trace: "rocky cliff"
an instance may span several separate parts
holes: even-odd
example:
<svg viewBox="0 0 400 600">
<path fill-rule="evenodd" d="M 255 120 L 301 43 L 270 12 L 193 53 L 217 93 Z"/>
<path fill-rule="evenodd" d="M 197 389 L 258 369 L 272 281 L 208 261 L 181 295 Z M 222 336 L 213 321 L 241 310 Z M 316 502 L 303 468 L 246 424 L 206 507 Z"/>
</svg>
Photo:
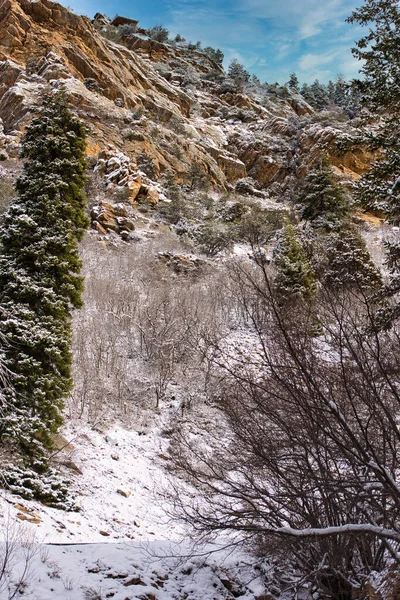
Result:
<svg viewBox="0 0 400 600">
<path fill-rule="evenodd" d="M 341 134 L 340 129 L 319 123 L 313 118 L 311 108 L 298 96 L 265 98 L 225 90 L 213 76 L 222 69 L 201 51 L 155 42 L 145 35 L 132 33 L 124 38 L 106 36 L 101 18 L 92 22 L 88 17 L 77 15 L 51 0 L 5 0 L 0 7 L 0 116 L 3 125 L 0 131 L 0 158 L 17 157 L 21 133 L 31 117 L 32 108 L 44 87 L 65 85 L 77 112 L 87 122 L 89 135 L 88 152 L 109 186 L 128 186 L 131 199 L 147 192 L 166 170 L 170 171 L 178 182 L 188 182 L 195 165 L 214 186 L 222 190 L 230 189 L 237 180 L 251 176 L 258 187 L 273 190 L 289 177 L 302 177 L 307 169 Z M 367 167 L 370 158 L 361 154 L 357 157 L 332 158 L 340 177 L 354 178 Z M 141 179 L 134 158 L 143 153 L 152 159 L 154 166 L 151 180 Z M 126 158 L 112 166 L 99 157 L 99 153 L 111 154 L 114 149 Z M 157 201 L 160 190 L 153 186 L 150 195 L 152 202 Z M 106 20 L 107 32 L 119 29 Z"/>
</svg>

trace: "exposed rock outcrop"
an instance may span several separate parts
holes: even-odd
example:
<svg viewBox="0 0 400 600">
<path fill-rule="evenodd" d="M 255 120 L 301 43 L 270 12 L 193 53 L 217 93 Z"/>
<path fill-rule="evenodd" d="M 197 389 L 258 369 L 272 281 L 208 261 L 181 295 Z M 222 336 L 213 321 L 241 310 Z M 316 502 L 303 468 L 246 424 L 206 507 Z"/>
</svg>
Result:
<svg viewBox="0 0 400 600">
<path fill-rule="evenodd" d="M 122 204 L 112 204 L 101 200 L 99 203 L 92 207 L 91 214 L 92 226 L 96 231 L 102 235 L 112 232 L 119 234 L 122 232 L 130 232 L 134 230 L 134 222 L 129 218 L 127 208 Z"/>
<path fill-rule="evenodd" d="M 105 15 L 97 15 L 93 22 L 50 0 L 5 0 L 0 7 L 0 114 L 5 130 L 0 133 L 0 157 L 17 157 L 22 132 L 32 116 L 32 110 L 46 86 L 58 87 L 64 85 L 77 113 L 88 123 L 88 154 L 95 156 L 111 143 L 115 149 L 114 156 L 99 157 L 95 170 L 102 171 L 109 187 L 128 187 L 131 201 L 145 197 L 153 204 L 158 203 L 160 190 L 152 182 L 143 179 L 136 167 L 135 157 L 143 152 L 153 160 L 155 180 L 168 170 L 174 173 L 177 182 L 189 182 L 193 162 L 200 166 L 210 184 L 222 190 L 231 189 L 237 180 L 251 176 L 261 188 L 283 182 L 289 173 L 301 177 L 315 160 L 330 148 L 339 132 L 333 128 L 311 122 L 294 132 L 293 121 L 300 118 L 312 120 L 313 111 L 299 95 L 287 93 L 281 97 L 266 96 L 262 99 L 225 90 L 214 77 L 223 71 L 206 53 L 192 47 L 159 43 L 149 38 L 144 29 L 118 37 L 119 25 L 130 25 L 134 29 L 138 21 L 119 16 L 113 24 Z M 363 152 L 340 159 L 330 156 L 332 164 L 348 176 L 365 171 L 371 157 Z M 117 152 L 125 156 L 122 162 L 112 164 Z M 115 36 L 102 34 L 112 30 Z"/>
</svg>

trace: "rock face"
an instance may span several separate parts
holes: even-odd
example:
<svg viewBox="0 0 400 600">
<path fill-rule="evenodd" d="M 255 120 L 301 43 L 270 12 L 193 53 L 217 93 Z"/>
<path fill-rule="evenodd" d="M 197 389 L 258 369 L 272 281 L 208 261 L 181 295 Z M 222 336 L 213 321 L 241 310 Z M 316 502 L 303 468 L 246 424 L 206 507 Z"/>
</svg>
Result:
<svg viewBox="0 0 400 600">
<path fill-rule="evenodd" d="M 141 201 L 146 201 L 153 205 L 158 204 L 160 195 L 158 189 L 154 186 L 149 178 L 140 174 L 136 161 L 118 150 L 113 145 L 109 145 L 99 152 L 97 161 L 92 172 L 102 175 L 104 184 L 108 190 L 113 191 L 126 192 L 126 200 L 132 203 L 136 200 Z M 129 215 L 121 214 L 120 217 L 126 217 Z M 108 228 L 113 229 L 113 227 Z"/>
<path fill-rule="evenodd" d="M 152 204 L 158 203 L 160 192 L 154 182 L 168 169 L 178 182 L 189 182 L 193 164 L 202 171 L 208 182 L 222 190 L 231 189 L 238 180 L 251 176 L 260 188 L 285 181 L 289 172 L 299 177 L 340 135 L 340 130 L 312 123 L 294 132 L 292 123 L 297 119 L 312 119 L 312 110 L 299 95 L 288 94 L 285 98 L 258 100 L 241 93 L 227 92 L 208 74 L 221 72 L 221 68 L 203 52 L 177 45 L 167 45 L 147 38 L 144 29 L 119 37 L 119 26 L 128 25 L 134 29 L 138 22 L 120 16 L 113 22 L 99 13 L 93 22 L 50 0 L 5 0 L 0 6 L 0 120 L 0 160 L 18 156 L 21 133 L 32 116 L 32 110 L 46 86 L 65 87 L 77 113 L 88 125 L 88 154 L 93 156 L 93 163 L 109 189 L 126 188 L 131 202 L 145 198 Z M 365 156 L 347 156 L 344 162 L 332 157 L 332 163 L 345 174 L 361 173 L 371 157 Z M 146 154 L 154 164 L 153 179 L 146 180 L 136 167 L 135 156 Z M 102 34 L 112 30 L 112 37 Z"/>
<path fill-rule="evenodd" d="M 135 200 L 139 193 L 142 185 L 141 178 L 136 163 L 133 159 L 119 151 L 113 145 L 109 145 L 98 154 L 98 159 L 93 171 L 103 174 L 106 185 L 109 190 L 113 190 L 117 188 L 127 188 L 129 195 L 131 201 Z"/>
<path fill-rule="evenodd" d="M 128 232 L 128 233 L 134 230 L 134 223 L 128 216 L 128 212 L 124 204 L 113 204 L 103 201 L 101 201 L 94 206 L 91 211 L 92 227 L 99 233 L 103 235 L 108 233 L 111 231 L 117 233 Z"/>
</svg>

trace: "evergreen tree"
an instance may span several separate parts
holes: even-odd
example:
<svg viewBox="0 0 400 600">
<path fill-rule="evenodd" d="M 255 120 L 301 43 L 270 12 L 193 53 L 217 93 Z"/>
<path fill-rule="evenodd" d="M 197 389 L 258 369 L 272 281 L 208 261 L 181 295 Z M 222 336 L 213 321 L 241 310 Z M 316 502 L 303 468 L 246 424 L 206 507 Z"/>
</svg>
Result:
<svg viewBox="0 0 400 600">
<path fill-rule="evenodd" d="M 254 74 L 252 74 L 251 77 L 251 84 L 254 88 L 261 87 L 262 84 L 261 83 L 260 79 Z"/>
<path fill-rule="evenodd" d="M 290 74 L 290 76 L 289 80 L 287 84 L 287 85 L 290 91 L 294 93 L 299 93 L 300 91 L 299 81 L 297 76 L 294 72 Z"/>
<path fill-rule="evenodd" d="M 203 49 L 204 52 L 208 57 L 219 65 L 222 66 L 224 55 L 222 51 L 218 48 L 217 50 L 209 46 Z"/>
<path fill-rule="evenodd" d="M 329 98 L 328 93 L 326 87 L 322 83 L 321 85 L 317 78 L 311 86 L 311 89 L 314 100 L 313 107 L 320 111 L 325 109 L 329 104 Z"/>
<path fill-rule="evenodd" d="M 300 92 L 303 97 L 308 104 L 312 107 L 315 108 L 316 104 L 314 93 L 310 86 L 306 83 L 304 83 L 302 87 Z"/>
<path fill-rule="evenodd" d="M 399 3 L 392 0 L 366 0 L 363 6 L 352 13 L 348 20 L 351 23 L 357 23 L 369 29 L 366 35 L 358 41 L 352 53 L 364 63 L 360 70 L 365 79 L 355 82 L 356 89 L 360 94 L 360 102 L 363 109 L 364 120 L 381 118 L 379 124 L 372 131 L 367 129 L 363 133 L 362 142 L 368 145 L 370 150 L 379 150 L 381 156 L 360 180 L 357 191 L 357 198 L 365 208 L 383 211 L 392 223 L 398 225 L 400 221 L 400 43 L 400 14 Z M 388 257 L 387 263 L 390 273 L 390 281 L 384 292 L 387 298 L 392 298 L 394 302 L 390 307 L 382 312 L 382 323 L 388 327 L 400 314 L 400 237 L 394 234 L 387 244 Z"/>
<path fill-rule="evenodd" d="M 315 276 L 311 265 L 291 223 L 287 222 L 284 228 L 275 253 L 274 260 L 276 271 L 275 285 L 278 293 L 285 303 L 294 300 L 301 299 L 309 301 L 313 298 L 316 292 L 316 287 Z"/>
<path fill-rule="evenodd" d="M 341 107 L 346 107 L 348 103 L 348 85 L 345 80 L 342 74 L 338 74 L 336 79 L 334 91 L 334 101 L 336 106 Z"/>
<path fill-rule="evenodd" d="M 307 175 L 304 179 L 297 201 L 303 205 L 302 217 L 310 221 L 313 227 L 320 227 L 328 231 L 340 228 L 345 221 L 349 219 L 350 213 L 349 206 L 340 188 L 334 183 L 332 170 L 330 165 L 326 158 L 322 158 Z"/>
<path fill-rule="evenodd" d="M 329 104 L 332 105 L 336 104 L 335 103 L 335 85 L 331 79 L 328 83 L 327 88 L 327 92 L 329 100 Z"/>
<path fill-rule="evenodd" d="M 228 75 L 235 83 L 238 89 L 242 89 L 245 84 L 249 82 L 250 78 L 249 72 L 245 69 L 243 65 L 239 63 L 237 59 L 233 59 L 230 64 L 228 68 Z"/>
<path fill-rule="evenodd" d="M 326 236 L 325 243 L 325 252 L 326 258 L 324 267 L 322 280 L 325 285 L 331 288 L 340 290 L 344 287 L 358 291 L 368 292 L 377 291 L 382 286 L 382 278 L 380 273 L 375 266 L 367 249 L 363 239 L 353 226 L 344 226 L 338 231 L 333 232 Z"/>
<path fill-rule="evenodd" d="M 33 455 L 40 454 L 44 446 L 51 445 L 50 434 L 57 430 L 62 421 L 61 413 L 63 401 L 71 388 L 71 309 L 81 306 L 82 281 L 77 243 L 88 224 L 85 209 L 84 181 L 86 168 L 85 153 L 85 126 L 69 111 L 65 91 L 44 95 L 42 106 L 26 132 L 22 145 L 22 158 L 26 159 L 22 174 L 17 181 L 16 187 L 18 198 L 4 215 L 0 236 L 0 330 L 8 341 L 4 358 L 5 365 L 14 375 L 13 381 L 14 391 L 5 390 L 6 403 L 0 421 L 0 437 L 8 436 L 18 440 L 23 450 Z"/>
</svg>

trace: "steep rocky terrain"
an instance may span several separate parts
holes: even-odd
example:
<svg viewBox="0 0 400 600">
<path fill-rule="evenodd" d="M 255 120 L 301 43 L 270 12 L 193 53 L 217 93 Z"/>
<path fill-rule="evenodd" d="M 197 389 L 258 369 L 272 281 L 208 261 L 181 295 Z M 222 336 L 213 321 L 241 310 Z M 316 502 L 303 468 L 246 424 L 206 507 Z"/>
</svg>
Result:
<svg viewBox="0 0 400 600">
<path fill-rule="evenodd" d="M 218 251 L 228 249 L 251 265 L 254 255 L 244 238 L 231 238 L 226 246 L 207 245 L 204 217 L 223 232 L 255 208 L 270 213 L 272 219 L 286 207 L 285 200 L 322 154 L 327 154 L 338 182 L 348 191 L 374 158 L 362 149 L 338 157 L 334 144 L 353 126 L 342 114 L 316 114 L 299 94 L 264 94 L 256 87 L 224 86 L 224 70 L 204 52 L 186 45 L 155 42 L 144 29 L 135 29 L 122 36 L 118 23 L 98 14 L 93 21 L 49 0 L 5 0 L 0 6 L 0 211 L 14 194 L 11 184 L 23 165 L 19 157 L 23 132 L 44 89 L 65 87 L 75 113 L 87 124 L 88 196 L 92 230 L 81 245 L 85 291 L 83 310 L 75 312 L 73 324 L 74 388 L 66 403 L 65 422 L 50 462 L 70 483 L 71 496 L 79 512 L 67 512 L 6 491 L 0 498 L 0 541 L 11 532 L 21 539 L 21 522 L 36 537 L 35 574 L 25 592 L 26 598 L 46 600 L 56 595 L 67 600 L 100 600 L 104 598 L 152 600 L 247 599 L 271 600 L 287 587 L 285 568 L 279 568 L 274 596 L 265 591 L 263 576 L 273 568 L 262 560 L 230 549 L 217 565 L 207 554 L 210 548 L 201 547 L 196 557 L 186 543 L 190 532 L 168 516 L 173 512 L 169 486 L 179 486 L 170 467 L 175 437 L 182 432 L 189 439 L 204 443 L 198 424 L 215 433 L 214 444 L 223 444 L 223 419 L 213 403 L 218 393 L 215 376 L 197 340 L 225 336 L 228 357 L 259 369 L 258 345 L 238 317 L 238 308 L 229 296 L 229 257 Z M 371 216 L 363 231 L 376 263 L 382 262 L 382 221 Z M 321 598 L 303 587 L 295 598 Z M 198 491 L 185 483 L 188 496 L 197 503 Z M 271 246 L 262 245 L 266 263 L 272 258 Z"/>
<path fill-rule="evenodd" d="M 237 180 L 250 175 L 261 188 L 270 188 L 271 192 L 289 176 L 302 177 L 309 166 L 342 133 L 334 126 L 326 126 L 313 117 L 312 110 L 301 97 L 289 94 L 286 98 L 260 98 L 255 94 L 227 92 L 211 77 L 212 73 L 221 73 L 221 68 L 202 52 L 156 42 L 141 33 L 127 35 L 119 44 L 102 35 L 102 19 L 92 22 L 88 17 L 76 15 L 57 3 L 46 0 L 6 0 L 0 7 L 0 113 L 4 129 L 0 134 L 1 158 L 17 158 L 20 135 L 31 116 L 31 109 L 44 87 L 65 85 L 77 112 L 87 122 L 89 134 L 88 154 L 96 159 L 110 144 L 131 159 L 131 169 L 111 176 L 109 168 L 107 183 L 129 186 L 131 199 L 147 194 L 150 182 L 142 181 L 135 168 L 135 157 L 143 152 L 154 160 L 153 184 L 168 169 L 177 181 L 190 182 L 190 173 L 193 163 L 202 170 L 208 181 L 221 190 L 231 189 Z M 370 158 L 361 152 L 357 156 L 353 155 L 332 159 L 340 176 L 353 178 L 365 170 Z M 149 193 L 153 204 L 159 200 L 154 189 Z M 118 29 L 108 24 L 108 31 Z"/>
</svg>

